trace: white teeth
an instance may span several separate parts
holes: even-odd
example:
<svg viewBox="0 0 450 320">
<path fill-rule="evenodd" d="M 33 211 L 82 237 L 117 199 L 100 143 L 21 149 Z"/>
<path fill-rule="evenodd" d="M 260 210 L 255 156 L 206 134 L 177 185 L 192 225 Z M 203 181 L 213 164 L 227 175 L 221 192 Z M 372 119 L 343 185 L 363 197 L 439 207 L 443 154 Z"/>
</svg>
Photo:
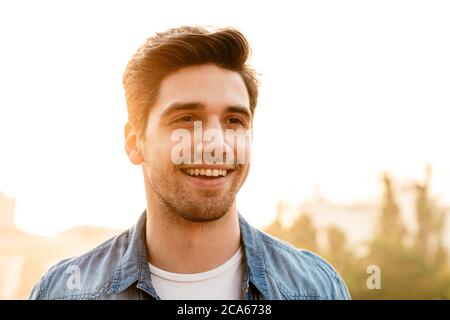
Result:
<svg viewBox="0 0 450 320">
<path fill-rule="evenodd" d="M 206 169 L 200 168 L 202 169 L 194 168 L 188 168 L 183 171 L 192 176 L 199 176 L 197 175 L 204 176 L 209 176 L 207 177 L 214 176 L 212 177 L 226 176 L 228 172 L 228 170 L 224 169 Z"/>
</svg>

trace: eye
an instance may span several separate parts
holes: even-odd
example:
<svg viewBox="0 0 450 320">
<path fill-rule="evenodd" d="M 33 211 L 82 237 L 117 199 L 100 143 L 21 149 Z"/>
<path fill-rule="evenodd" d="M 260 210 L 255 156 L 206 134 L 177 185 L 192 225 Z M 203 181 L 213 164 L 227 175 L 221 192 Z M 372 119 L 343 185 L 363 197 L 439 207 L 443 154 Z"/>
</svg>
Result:
<svg viewBox="0 0 450 320">
<path fill-rule="evenodd" d="M 244 125 L 244 123 L 240 118 L 236 117 L 231 117 L 227 119 L 227 123 L 229 124 L 233 124 Z"/>
<path fill-rule="evenodd" d="M 195 118 L 194 117 L 189 115 L 184 115 L 186 116 L 183 116 L 177 119 L 176 122 L 180 122 L 187 123 L 194 122 L 195 120 Z"/>
</svg>

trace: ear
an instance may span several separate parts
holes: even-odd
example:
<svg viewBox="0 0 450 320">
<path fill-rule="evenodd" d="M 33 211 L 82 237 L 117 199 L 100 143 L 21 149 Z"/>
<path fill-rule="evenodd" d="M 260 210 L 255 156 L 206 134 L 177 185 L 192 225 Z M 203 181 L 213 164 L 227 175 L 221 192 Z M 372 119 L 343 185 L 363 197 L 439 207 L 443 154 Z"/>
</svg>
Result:
<svg viewBox="0 0 450 320">
<path fill-rule="evenodd" d="M 136 131 L 130 122 L 127 122 L 124 129 L 125 141 L 125 147 L 128 157 L 133 164 L 137 165 L 141 164 L 144 160 L 140 147 L 138 138 L 136 132 Z"/>
</svg>

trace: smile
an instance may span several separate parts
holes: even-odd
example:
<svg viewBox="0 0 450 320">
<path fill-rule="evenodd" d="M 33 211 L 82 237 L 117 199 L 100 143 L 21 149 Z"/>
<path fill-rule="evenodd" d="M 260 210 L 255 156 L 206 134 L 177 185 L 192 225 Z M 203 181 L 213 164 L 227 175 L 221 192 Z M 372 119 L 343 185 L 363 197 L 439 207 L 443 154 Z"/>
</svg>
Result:
<svg viewBox="0 0 450 320">
<path fill-rule="evenodd" d="M 207 168 L 186 168 L 182 171 L 191 176 L 203 176 L 212 177 L 227 176 L 228 172 L 228 170 L 227 169 Z"/>
</svg>

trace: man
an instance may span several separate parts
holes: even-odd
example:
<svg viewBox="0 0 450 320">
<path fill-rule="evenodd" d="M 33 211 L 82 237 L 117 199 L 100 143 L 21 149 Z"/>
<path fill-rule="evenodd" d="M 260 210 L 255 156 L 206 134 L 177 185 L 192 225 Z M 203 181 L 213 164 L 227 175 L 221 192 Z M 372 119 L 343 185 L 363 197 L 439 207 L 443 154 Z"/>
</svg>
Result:
<svg viewBox="0 0 450 320">
<path fill-rule="evenodd" d="M 213 30 L 199 27 L 181 27 L 156 34 L 141 47 L 129 62 L 124 75 L 124 84 L 128 109 L 128 121 L 125 127 L 125 143 L 127 155 L 132 163 L 142 167 L 146 190 L 147 208 L 134 227 L 81 256 L 61 261 L 50 269 L 33 288 L 31 299 L 350 299 L 345 283 L 336 271 L 325 261 L 311 252 L 297 249 L 250 226 L 237 210 L 236 197 L 249 172 L 253 115 L 257 104 L 258 86 L 257 76 L 247 63 L 250 50 L 247 40 L 239 31 L 230 28 Z"/>
</svg>

